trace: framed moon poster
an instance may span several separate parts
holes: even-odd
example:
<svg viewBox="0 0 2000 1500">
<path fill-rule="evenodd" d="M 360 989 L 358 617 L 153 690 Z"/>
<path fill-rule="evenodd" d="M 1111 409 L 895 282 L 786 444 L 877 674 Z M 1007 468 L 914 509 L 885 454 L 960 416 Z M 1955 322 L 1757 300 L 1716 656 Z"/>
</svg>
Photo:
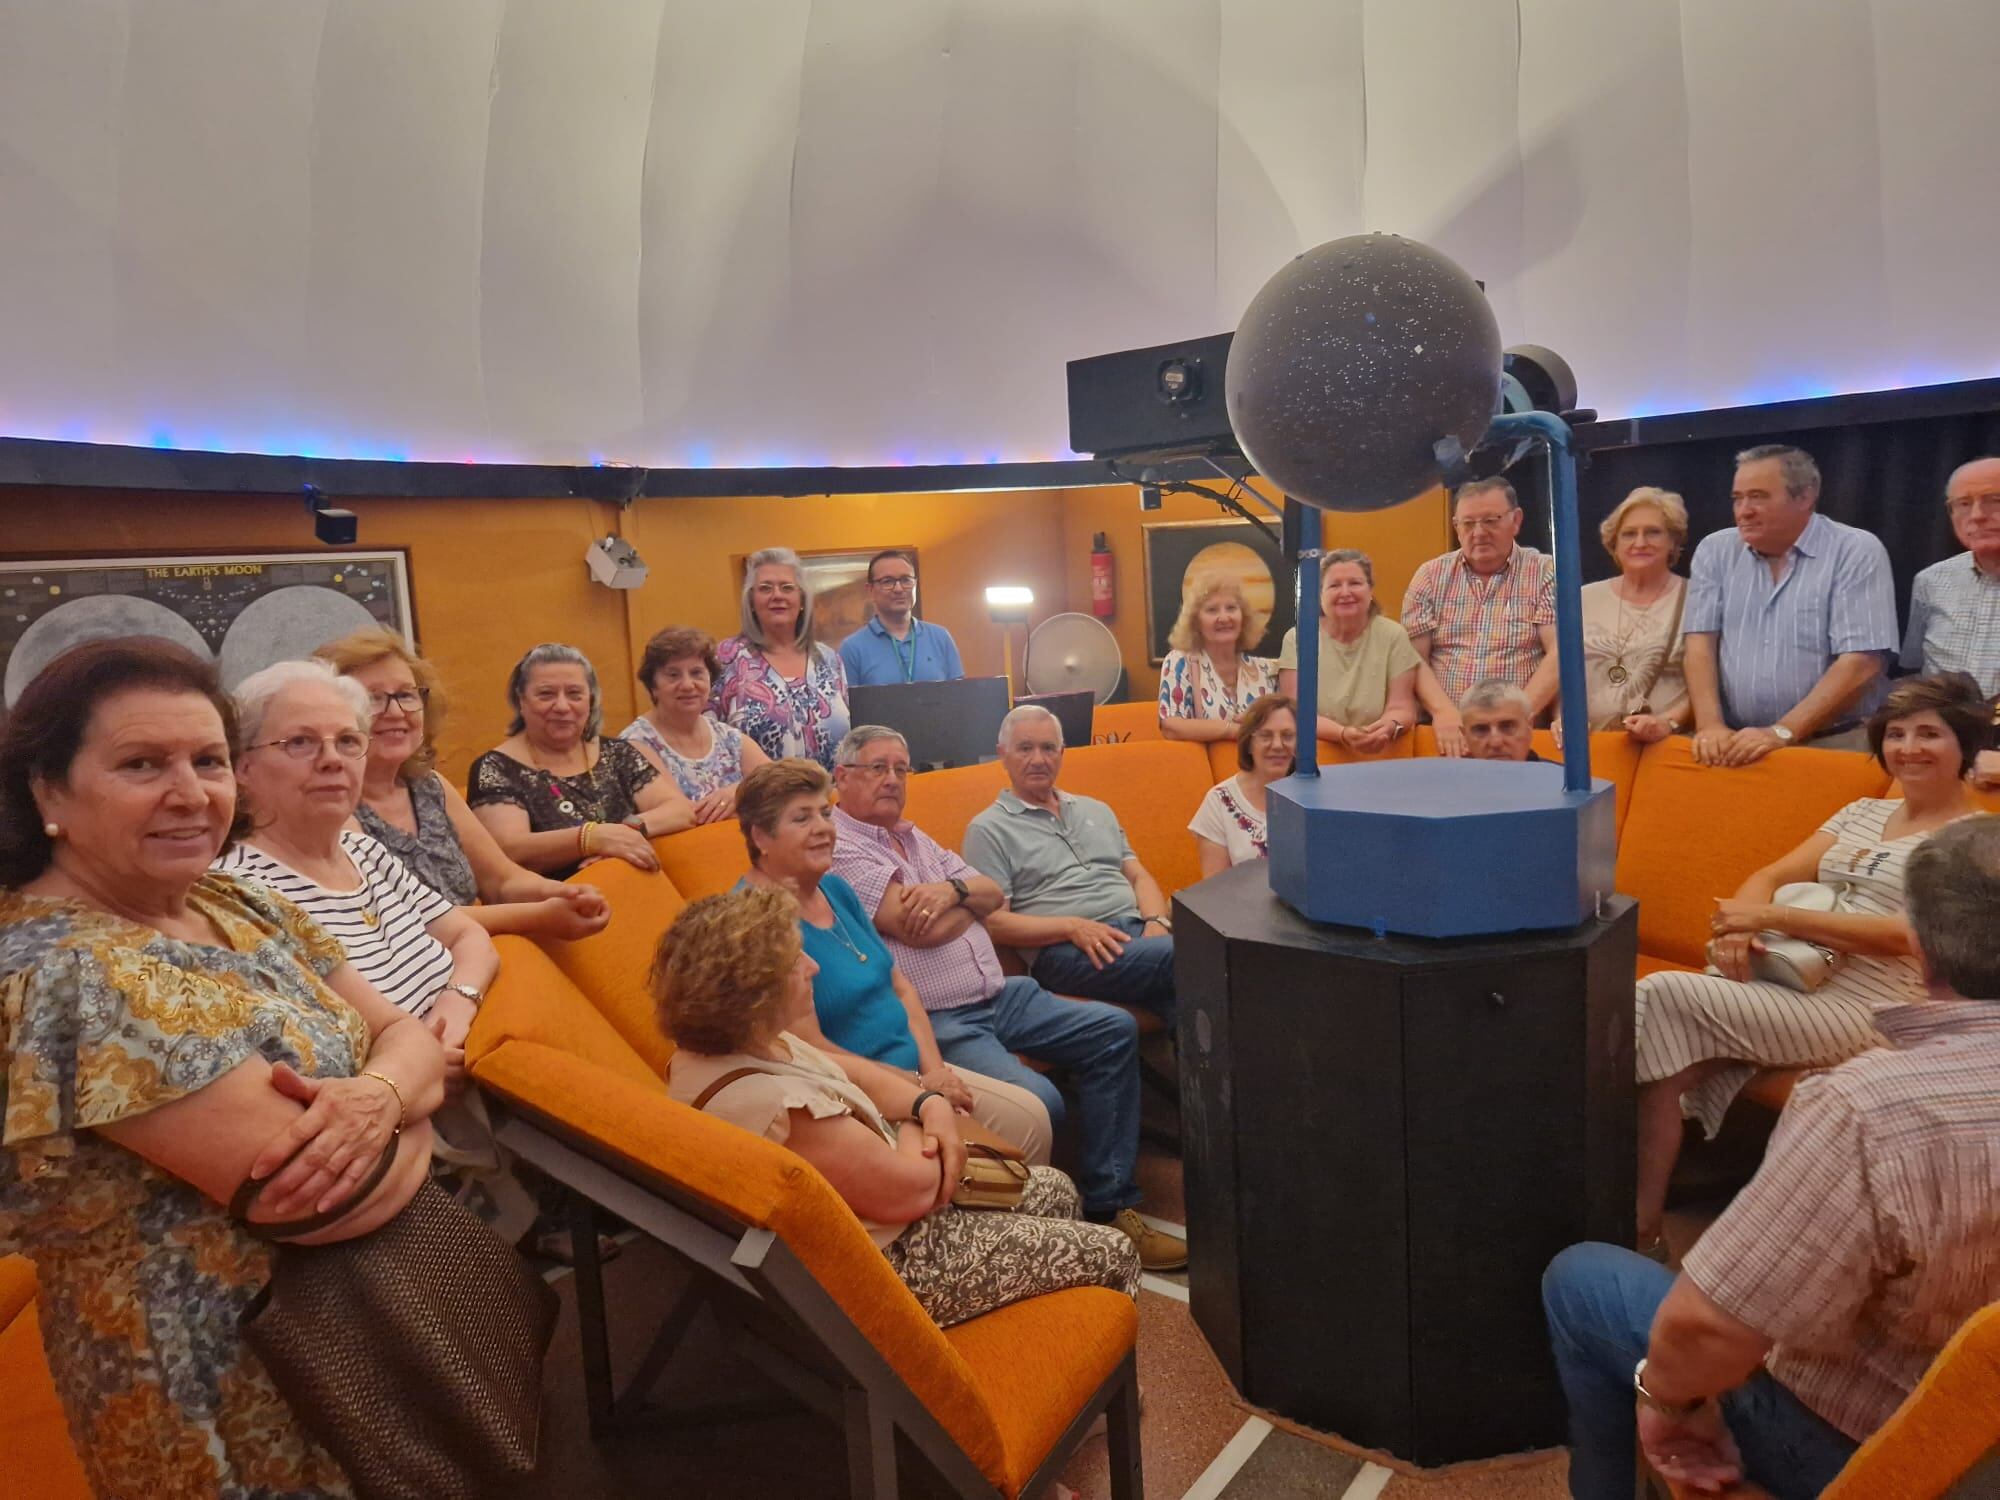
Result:
<svg viewBox="0 0 2000 1500">
<path fill-rule="evenodd" d="M 1268 613 L 1270 621 L 1260 640 L 1243 642 L 1245 654 L 1277 658 L 1284 635 L 1295 623 L 1292 577 L 1279 546 L 1264 527 L 1237 517 L 1143 524 L 1148 650 L 1155 665 L 1162 661 L 1168 649 L 1168 637 L 1178 617 L 1187 587 L 1196 577 L 1217 572 L 1238 579 L 1251 610 Z"/>
<path fill-rule="evenodd" d="M 89 639 L 146 634 L 173 641 L 216 665 L 226 691 L 269 663 L 309 656 L 319 645 L 359 628 L 387 627 L 414 644 L 407 554 L 394 551 L 330 552 L 28 560 L 0 559 L 0 684 L 10 707 L 36 673 L 62 652 Z"/>
</svg>

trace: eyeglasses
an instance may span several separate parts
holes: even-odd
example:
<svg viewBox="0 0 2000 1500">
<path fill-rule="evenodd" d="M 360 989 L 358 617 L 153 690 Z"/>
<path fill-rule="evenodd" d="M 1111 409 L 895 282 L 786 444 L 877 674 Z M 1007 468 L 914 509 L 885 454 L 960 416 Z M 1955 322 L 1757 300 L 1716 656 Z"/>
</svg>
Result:
<svg viewBox="0 0 2000 1500">
<path fill-rule="evenodd" d="M 1252 745 L 1264 748 L 1276 747 L 1295 748 L 1297 741 L 1296 732 L 1280 732 L 1264 730 L 1252 734 Z"/>
<path fill-rule="evenodd" d="M 1495 517 L 1455 518 L 1452 523 L 1455 529 L 1461 532 L 1496 531 L 1502 528 L 1509 518 L 1508 514 Z"/>
<path fill-rule="evenodd" d="M 753 592 L 757 597 L 786 596 L 795 596 L 801 592 L 797 584 L 777 582 L 766 582 L 755 585 Z"/>
<path fill-rule="evenodd" d="M 317 758 L 326 744 L 331 744 L 336 754 L 344 759 L 353 760 L 361 758 L 367 753 L 370 737 L 357 731 L 344 731 L 331 737 L 302 733 L 270 741 L 245 746 L 246 752 L 261 748 L 278 748 L 294 760 L 304 761 Z"/>
<path fill-rule="evenodd" d="M 873 762 L 861 763 L 849 763 L 849 769 L 879 779 L 893 776 L 906 778 L 912 774 L 912 766 L 908 763 Z"/>
<path fill-rule="evenodd" d="M 396 691 L 392 693 L 372 692 L 367 696 L 372 714 L 381 715 L 392 704 L 406 714 L 413 715 L 423 710 L 427 704 L 428 690 L 419 688 Z"/>
<path fill-rule="evenodd" d="M 869 579 L 871 586 L 896 591 L 915 588 L 917 581 L 916 574 L 911 574 L 886 576 Z"/>
<path fill-rule="evenodd" d="M 1990 492 L 1977 495 L 1955 497 L 1947 501 L 1948 511 L 1955 516 L 1969 515 L 1976 511 L 1985 514 L 2000 514 L 2000 492 Z"/>
</svg>

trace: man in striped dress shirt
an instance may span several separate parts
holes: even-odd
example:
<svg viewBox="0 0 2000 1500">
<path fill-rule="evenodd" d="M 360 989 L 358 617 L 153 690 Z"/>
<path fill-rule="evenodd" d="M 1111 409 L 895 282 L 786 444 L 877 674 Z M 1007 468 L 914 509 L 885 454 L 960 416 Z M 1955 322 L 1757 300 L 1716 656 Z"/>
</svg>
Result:
<svg viewBox="0 0 2000 1500">
<path fill-rule="evenodd" d="M 1557 1256 L 1543 1280 L 1544 1306 L 1571 1420 L 1570 1492 L 1581 1500 L 1632 1495 L 1634 1426 L 1649 1463 L 1666 1476 L 1706 1489 L 1747 1477 L 1783 1500 L 1817 1496 L 1859 1444 L 1892 1415 L 1960 1324 L 2000 1295 L 2000 943 L 2000 818 L 1975 815 L 1938 830 L 1910 857 L 1906 877 L 1909 916 L 1930 983 L 1931 999 L 1877 1014 L 1887 1044 L 1797 1084 L 1756 1176 L 1687 1255 L 1679 1278 L 1646 1257 L 1609 1245 L 1577 1245 Z"/>
<path fill-rule="evenodd" d="M 1947 482 L 1946 505 L 1955 534 L 1967 550 L 1924 569 L 1915 578 L 1902 660 L 1903 667 L 1927 675 L 1958 670 L 1973 676 L 1988 699 L 2000 700 L 2000 457 L 1983 457 L 1958 467 Z M 1975 772 L 1976 785 L 2000 786 L 2000 747 L 1983 752 Z"/>
<path fill-rule="evenodd" d="M 1866 749 L 1863 721 L 1880 699 L 1884 669 L 1899 644 L 1893 582 L 1887 551 L 1873 535 L 1818 514 L 1821 475 L 1810 455 L 1795 447 L 1765 444 L 1738 454 L 1732 498 L 1736 527 L 1704 537 L 1694 553 L 1684 612 L 1685 670 L 1695 722 L 1693 753 L 1703 765 L 1744 766 L 1785 745 L 1815 742 L 1826 748 Z"/>
</svg>

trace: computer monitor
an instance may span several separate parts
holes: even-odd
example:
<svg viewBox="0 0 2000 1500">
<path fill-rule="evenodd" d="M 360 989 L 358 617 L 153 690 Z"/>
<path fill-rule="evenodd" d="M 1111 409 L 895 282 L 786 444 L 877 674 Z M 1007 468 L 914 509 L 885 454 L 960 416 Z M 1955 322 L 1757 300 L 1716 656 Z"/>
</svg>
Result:
<svg viewBox="0 0 2000 1500">
<path fill-rule="evenodd" d="M 1047 709 L 1057 720 L 1061 727 L 1065 748 L 1092 743 L 1095 695 L 1087 690 L 1069 692 L 1026 695 L 1015 700 L 1015 707 L 1034 705 Z"/>
<path fill-rule="evenodd" d="M 908 742 L 912 764 L 919 770 L 976 764 L 995 757 L 999 727 L 1009 708 L 1009 683 L 1005 677 L 982 677 L 953 680 L 852 686 L 847 697 L 852 725 L 879 725 L 897 730 Z"/>
</svg>

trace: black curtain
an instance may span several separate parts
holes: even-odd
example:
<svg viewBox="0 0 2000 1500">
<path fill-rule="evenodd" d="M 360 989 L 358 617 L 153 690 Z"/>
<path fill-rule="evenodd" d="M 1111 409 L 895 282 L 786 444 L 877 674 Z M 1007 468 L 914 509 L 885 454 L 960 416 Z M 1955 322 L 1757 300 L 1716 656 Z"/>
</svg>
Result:
<svg viewBox="0 0 2000 1500">
<path fill-rule="evenodd" d="M 1597 536 L 1600 523 L 1631 489 L 1648 484 L 1681 494 L 1689 513 L 1689 547 L 1677 567 L 1685 574 L 1694 543 L 1714 531 L 1734 527 L 1729 496 L 1737 452 L 1765 442 L 1792 443 L 1814 456 L 1824 477 L 1819 509 L 1831 518 L 1870 531 L 1883 540 L 1893 567 L 1900 620 L 1906 620 L 1912 579 L 1923 567 L 1962 550 L 1952 533 L 1942 498 L 1949 474 L 1966 460 L 2000 453 L 2000 410 L 1981 413 L 1919 418 L 1597 449 L 1584 457 L 1579 475 L 1584 580 L 1609 578 L 1616 569 Z M 1510 473 L 1527 512 L 1521 542 L 1547 550 L 1550 545 L 1539 460 L 1523 463 Z"/>
</svg>

